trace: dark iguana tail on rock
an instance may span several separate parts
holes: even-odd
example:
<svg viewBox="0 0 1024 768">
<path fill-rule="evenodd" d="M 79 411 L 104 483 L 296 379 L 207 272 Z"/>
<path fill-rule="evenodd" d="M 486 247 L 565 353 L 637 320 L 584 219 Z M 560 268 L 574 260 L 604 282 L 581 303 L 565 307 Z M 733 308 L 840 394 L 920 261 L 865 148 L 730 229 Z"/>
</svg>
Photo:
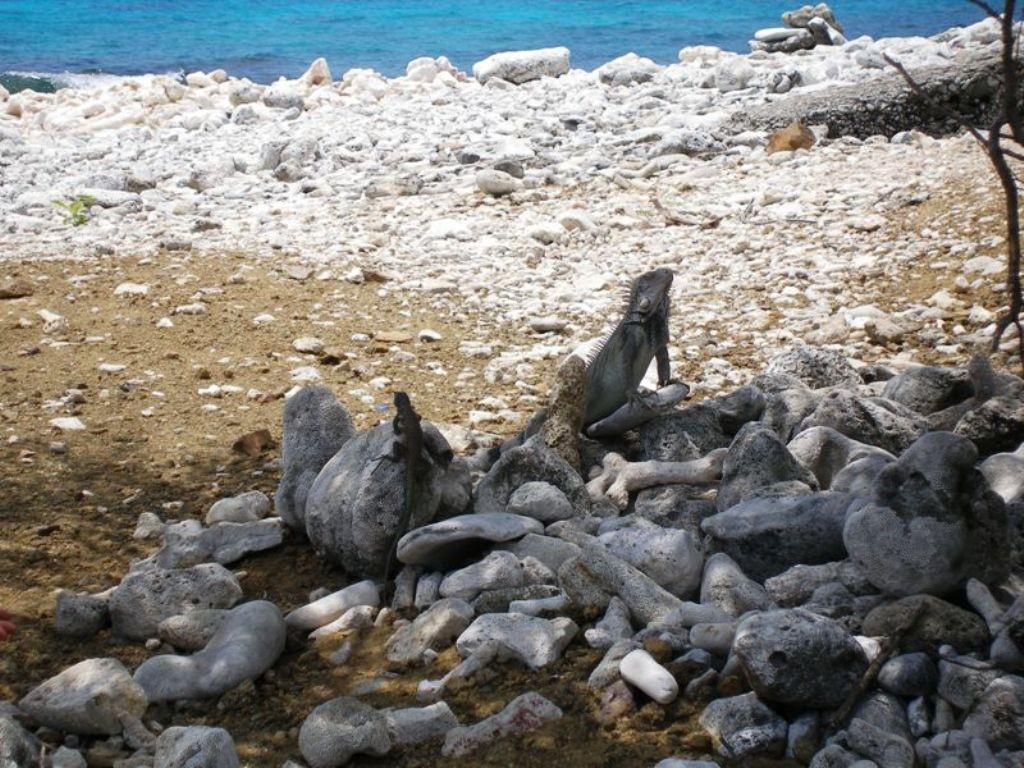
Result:
<svg viewBox="0 0 1024 768">
<path fill-rule="evenodd" d="M 387 555 L 384 568 L 385 590 L 385 598 L 393 576 L 398 542 L 408 530 L 419 498 L 420 485 L 425 471 L 424 452 L 424 437 L 421 425 L 421 416 L 414 410 L 409 397 L 405 392 L 395 392 L 394 399 L 396 413 L 392 422 L 395 437 L 392 446 L 392 461 L 405 461 L 403 506 L 393 541 Z"/>
</svg>

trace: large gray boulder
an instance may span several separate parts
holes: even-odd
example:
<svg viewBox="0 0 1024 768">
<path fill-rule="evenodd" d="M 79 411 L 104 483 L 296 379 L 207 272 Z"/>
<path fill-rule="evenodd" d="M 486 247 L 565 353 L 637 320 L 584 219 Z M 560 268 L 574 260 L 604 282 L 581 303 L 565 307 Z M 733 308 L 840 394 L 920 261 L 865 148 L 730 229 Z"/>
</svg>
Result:
<svg viewBox="0 0 1024 768">
<path fill-rule="evenodd" d="M 870 503 L 851 511 L 844 527 L 844 542 L 852 560 L 878 589 L 893 596 L 923 593 L 942 595 L 972 576 L 987 584 L 1006 576 L 1009 570 L 1009 551 L 1006 509 L 1002 499 L 988 488 L 976 466 L 978 451 L 969 440 L 946 432 L 932 432 L 917 440 L 897 461 L 880 471 Z"/>
<path fill-rule="evenodd" d="M 973 388 L 970 378 L 966 370 L 925 366 L 917 366 L 909 369 L 887 381 L 882 393 L 883 397 L 901 404 L 922 415 L 929 415 L 963 401 L 972 396 Z"/>
<path fill-rule="evenodd" d="M 307 498 L 305 522 L 307 535 L 318 554 L 353 575 L 361 577 L 378 577 L 382 575 L 388 551 L 393 543 L 404 507 L 405 459 L 392 459 L 393 427 L 385 424 L 351 438 L 323 468 L 311 487 Z M 450 460 L 451 448 L 433 425 L 423 422 L 424 444 L 433 461 L 423 462 L 425 475 L 417 487 L 417 496 L 409 531 L 451 513 L 443 507 L 445 500 L 451 498 L 449 483 L 455 478 L 456 483 L 465 485 L 463 499 L 468 499 L 468 476 L 463 476 Z"/>
<path fill-rule="evenodd" d="M 84 735 L 116 735 L 122 732 L 125 721 L 141 718 L 147 709 L 149 702 L 143 689 L 134 680 L 121 662 L 110 657 L 82 661 L 70 667 L 31 690 L 19 703 L 19 707 L 39 724 L 63 732 Z"/>
<path fill-rule="evenodd" d="M 847 390 L 834 390 L 821 399 L 814 411 L 800 425 L 799 432 L 815 427 L 829 427 L 858 442 L 880 448 L 897 456 L 926 431 L 927 425 L 923 418 L 899 404 L 879 398 L 863 398 Z"/>
<path fill-rule="evenodd" d="M 751 686 L 760 698 L 766 701 L 814 709 L 829 709 L 839 706 L 859 682 L 868 665 L 868 661 L 859 643 L 836 622 L 797 607 L 754 614 L 743 621 L 737 629 L 732 648 Z"/>
<path fill-rule="evenodd" d="M 521 445 L 506 451 L 477 485 L 475 497 L 475 511 L 480 514 L 510 512 L 509 504 L 515 493 L 528 482 L 543 481 L 561 490 L 571 504 L 576 516 L 584 516 L 590 512 L 590 500 L 582 479 L 573 467 L 547 445 L 540 436 L 536 435 Z"/>
<path fill-rule="evenodd" d="M 755 496 L 780 494 L 793 495 L 817 490 L 818 484 L 813 474 L 792 456 L 776 434 L 770 428 L 758 423 L 749 423 L 739 431 L 731 444 L 723 466 L 723 475 L 716 501 L 717 511 L 722 512 L 744 500 Z"/>
<path fill-rule="evenodd" d="M 166 729 L 158 736 L 155 746 L 154 768 L 238 768 L 240 764 L 231 734 L 223 728 L 203 726 L 174 726 Z"/>
<path fill-rule="evenodd" d="M 213 608 L 230 608 L 242 598 L 242 589 L 235 575 L 219 564 L 202 564 L 186 569 L 164 569 L 155 567 L 129 572 L 113 592 L 108 605 L 115 633 L 132 640 L 144 640 L 157 636 L 157 627 L 164 619 L 198 609 Z"/>
<path fill-rule="evenodd" d="M 284 409 L 281 461 L 282 475 L 275 497 L 275 506 L 278 514 L 288 526 L 305 533 L 305 509 L 308 492 L 319 472 L 356 431 L 347 410 L 327 387 L 317 385 L 303 388 L 288 400 Z"/>
<path fill-rule="evenodd" d="M 758 581 L 780 574 L 789 567 L 800 564 L 814 565 L 845 559 L 846 551 L 843 541 L 843 531 L 849 509 L 866 502 L 848 494 L 817 493 L 806 496 L 753 497 L 703 520 L 702 531 L 711 536 L 711 550 L 728 554 L 748 576 Z"/>
<path fill-rule="evenodd" d="M 968 438 L 975 444 L 982 455 L 986 455 L 1013 450 L 1024 441 L 1024 392 L 1016 392 L 1012 394 L 1001 395 L 988 400 L 967 413 L 957 422 L 954 432 Z"/>
<path fill-rule="evenodd" d="M 551 48 L 497 53 L 474 64 L 472 70 L 474 77 L 482 84 L 496 78 L 515 84 L 519 84 L 544 77 L 557 77 L 569 72 L 570 50 L 564 47 Z"/>
<path fill-rule="evenodd" d="M 234 608 L 225 616 L 216 632 L 204 648 L 191 656 L 162 655 L 146 660 L 135 673 L 134 678 L 152 702 L 207 698 L 221 695 L 244 681 L 258 678 L 274 664 L 284 649 L 286 634 L 285 622 L 278 608 L 268 601 L 253 601 Z"/>
</svg>

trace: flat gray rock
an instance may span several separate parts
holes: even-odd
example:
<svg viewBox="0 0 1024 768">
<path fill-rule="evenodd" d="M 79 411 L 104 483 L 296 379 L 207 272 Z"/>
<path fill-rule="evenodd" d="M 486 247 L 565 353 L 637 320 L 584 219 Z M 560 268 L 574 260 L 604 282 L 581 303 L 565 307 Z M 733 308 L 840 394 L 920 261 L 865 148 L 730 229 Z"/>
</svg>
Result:
<svg viewBox="0 0 1024 768">
<path fill-rule="evenodd" d="M 459 598 L 463 600 L 472 600 L 483 591 L 497 589 L 521 587 L 527 581 L 523 565 L 519 558 L 507 551 L 497 551 L 489 554 L 482 560 L 450 573 L 442 581 L 440 587 L 440 596 L 448 598 Z"/>
<path fill-rule="evenodd" d="M 311 768 L 333 768 L 344 765 L 356 754 L 379 756 L 387 754 L 392 746 L 387 716 L 355 698 L 339 697 L 328 701 L 316 707 L 303 723 L 299 731 L 298 744 L 303 757 Z"/>
<path fill-rule="evenodd" d="M 161 732 L 156 741 L 154 761 L 154 768 L 238 768 L 240 764 L 231 734 L 223 728 L 202 726 L 172 726 Z"/>
<path fill-rule="evenodd" d="M 409 532 L 398 543 L 398 560 L 409 565 L 420 565 L 439 570 L 448 570 L 455 564 L 464 562 L 493 543 L 510 541 L 521 538 L 529 533 L 542 534 L 544 529 L 543 524 L 531 518 L 504 513 L 462 515 L 418 528 Z"/>
<path fill-rule="evenodd" d="M 278 607 L 267 601 L 254 601 L 241 605 L 229 612 L 207 645 L 200 651 L 190 656 L 164 655 L 154 657 L 143 663 L 134 674 L 135 681 L 145 690 L 150 701 L 175 701 L 183 699 L 199 699 L 219 696 L 244 681 L 257 678 L 274 665 L 284 648 L 286 636 L 285 623 Z"/>
<path fill-rule="evenodd" d="M 577 625 L 566 617 L 550 620 L 519 614 L 504 614 L 492 613 L 479 616 L 457 639 L 456 644 L 459 654 L 465 658 L 482 646 L 491 643 L 497 643 L 499 658 L 514 659 L 533 669 L 542 668 L 558 660 L 566 647 L 578 631 Z"/>
<path fill-rule="evenodd" d="M 221 522 L 205 528 L 198 520 L 186 520 L 176 524 L 164 526 L 163 533 L 164 547 L 153 556 L 153 562 L 161 568 L 180 568 L 207 562 L 230 564 L 251 553 L 267 550 L 281 545 L 283 541 L 283 528 L 280 519 L 273 518 L 244 522 Z"/>
<path fill-rule="evenodd" d="M 798 379 L 811 389 L 818 389 L 828 387 L 844 387 L 853 388 L 862 383 L 858 373 L 842 354 L 831 350 L 798 344 L 793 347 L 777 355 L 770 360 L 765 370 L 766 374 L 788 374 Z"/>
<path fill-rule="evenodd" d="M 541 481 L 532 481 L 523 484 L 513 492 L 507 503 L 506 511 L 512 514 L 527 516 L 548 524 L 573 517 L 575 513 L 573 507 L 563 491 L 549 483 Z"/>
<path fill-rule="evenodd" d="M 732 649 L 753 689 L 762 700 L 812 709 L 828 709 L 838 707 L 858 683 L 867 667 L 868 661 L 859 643 L 835 621 L 798 608 L 769 611 L 753 615 L 742 621 L 737 629 Z"/>
<path fill-rule="evenodd" d="M 110 658 L 98 658 L 79 662 L 31 690 L 19 703 L 19 707 L 41 725 L 60 731 L 82 735 L 118 735 L 123 729 L 122 719 L 141 719 L 149 704 L 145 691 L 134 680 L 121 662 Z"/>
<path fill-rule="evenodd" d="M 473 76 L 482 84 L 492 79 L 497 78 L 515 84 L 519 84 L 544 77 L 557 77 L 569 71 L 570 50 L 564 47 L 504 52 L 492 55 L 474 64 L 472 70 Z"/>
<path fill-rule="evenodd" d="M 243 593 L 237 578 L 220 564 L 204 564 L 185 569 L 171 569 L 153 568 L 129 572 L 110 597 L 110 611 L 114 632 L 129 639 L 140 640 L 156 637 L 158 624 L 168 617 L 203 608 L 230 608 L 241 599 Z"/>
</svg>

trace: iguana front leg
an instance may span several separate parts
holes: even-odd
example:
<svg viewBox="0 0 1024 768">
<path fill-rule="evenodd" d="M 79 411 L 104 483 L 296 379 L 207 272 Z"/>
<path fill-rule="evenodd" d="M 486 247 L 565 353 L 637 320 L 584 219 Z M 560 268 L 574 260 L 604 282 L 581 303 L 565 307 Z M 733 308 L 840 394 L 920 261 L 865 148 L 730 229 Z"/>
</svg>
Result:
<svg viewBox="0 0 1024 768">
<path fill-rule="evenodd" d="M 658 377 L 658 386 L 663 387 L 673 383 L 677 383 L 671 376 L 671 370 L 668 350 L 667 346 L 662 346 L 656 351 L 655 355 Z"/>
</svg>

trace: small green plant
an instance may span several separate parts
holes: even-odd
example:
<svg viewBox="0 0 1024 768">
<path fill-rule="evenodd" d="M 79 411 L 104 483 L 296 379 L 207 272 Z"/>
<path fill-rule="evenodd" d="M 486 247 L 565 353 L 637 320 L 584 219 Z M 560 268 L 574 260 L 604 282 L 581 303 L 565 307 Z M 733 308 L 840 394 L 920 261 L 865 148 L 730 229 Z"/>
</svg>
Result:
<svg viewBox="0 0 1024 768">
<path fill-rule="evenodd" d="M 88 195 L 78 195 L 72 201 L 60 200 L 53 200 L 52 204 L 59 209 L 65 212 L 66 218 L 66 222 L 76 227 L 84 224 L 88 222 L 90 218 L 88 211 L 89 207 L 96 203 L 96 199 Z"/>
</svg>

